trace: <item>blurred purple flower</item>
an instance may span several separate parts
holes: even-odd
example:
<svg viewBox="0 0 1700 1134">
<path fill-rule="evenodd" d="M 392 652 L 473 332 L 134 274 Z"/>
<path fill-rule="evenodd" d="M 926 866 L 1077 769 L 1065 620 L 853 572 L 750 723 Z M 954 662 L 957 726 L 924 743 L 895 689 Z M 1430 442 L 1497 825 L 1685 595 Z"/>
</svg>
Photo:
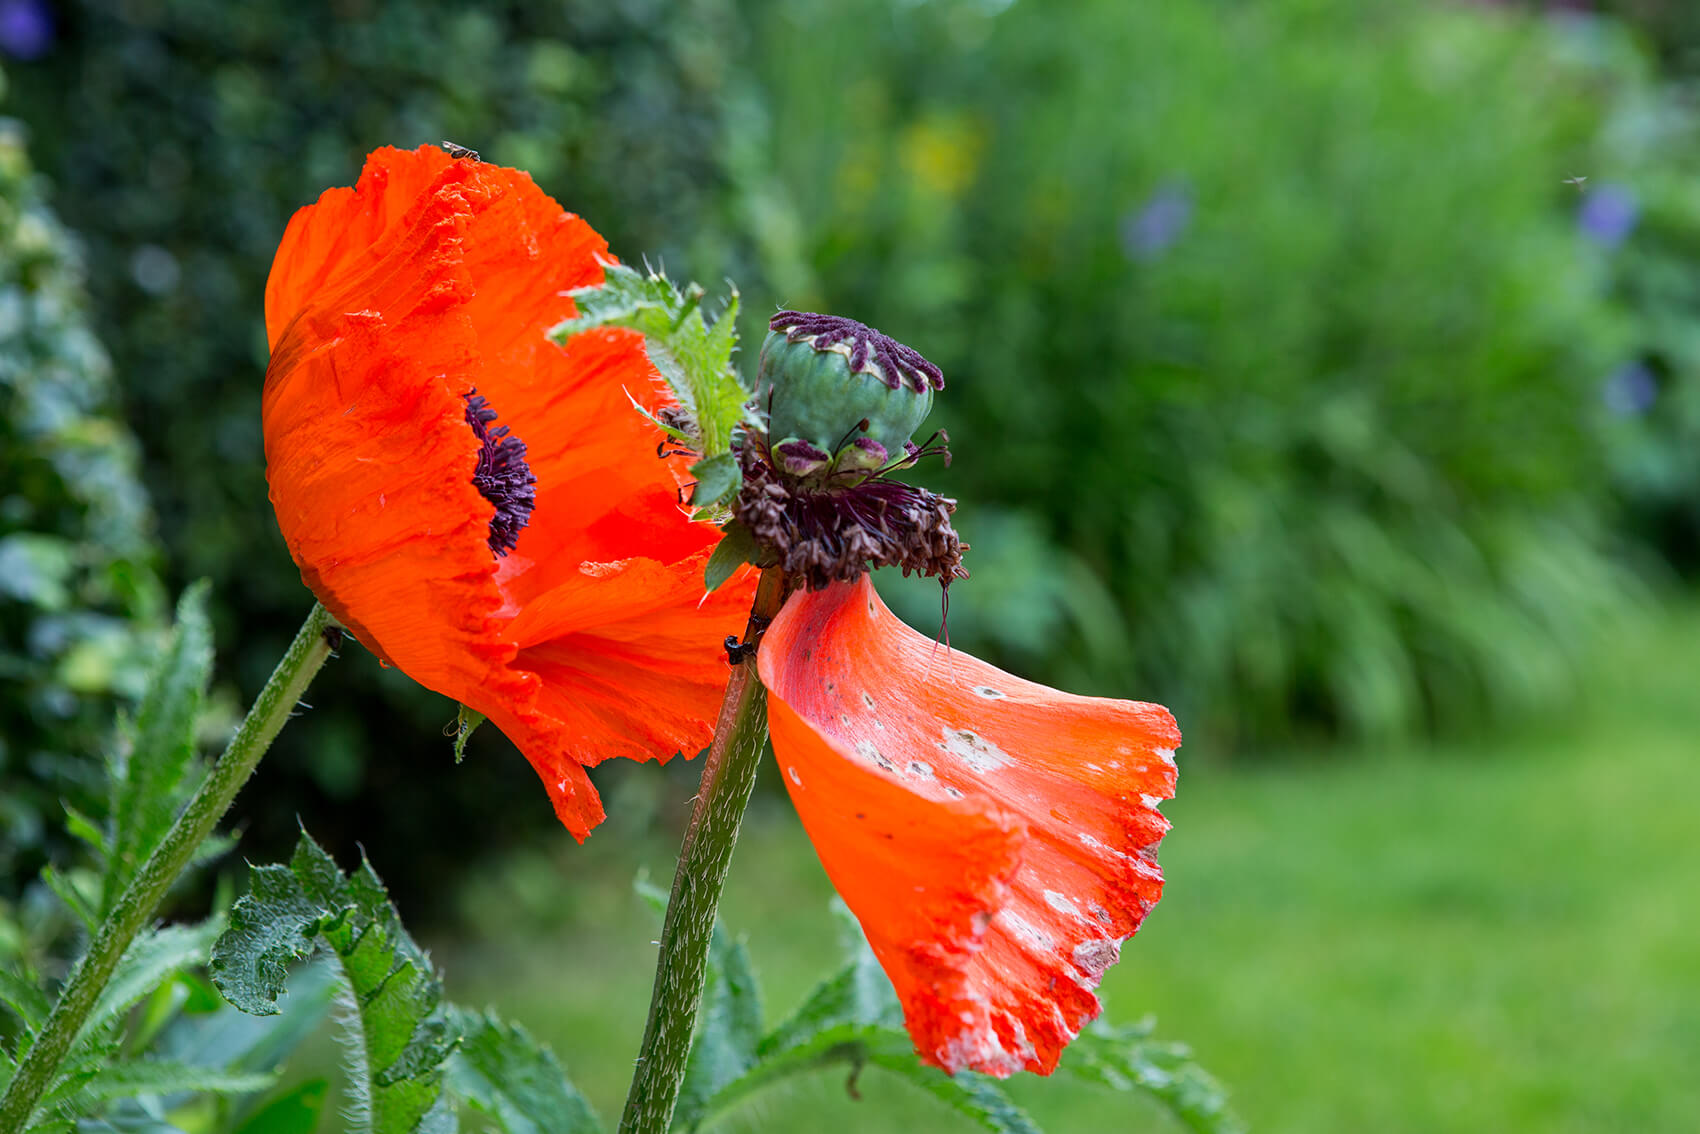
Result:
<svg viewBox="0 0 1700 1134">
<path fill-rule="evenodd" d="M 32 60 L 44 55 L 51 45 L 54 37 L 54 24 L 52 14 L 45 0 L 0 0 L 0 51 L 19 60 Z"/>
<path fill-rule="evenodd" d="M 1623 185 L 1605 184 L 1584 194 L 1578 212 L 1578 223 L 1583 233 L 1596 243 L 1608 249 L 1617 247 L 1633 233 L 1639 214 L 1639 206 L 1633 193 Z"/>
<path fill-rule="evenodd" d="M 1638 416 L 1651 408 L 1659 393 L 1657 380 L 1651 369 L 1640 360 L 1623 364 L 1607 378 L 1602 388 L 1602 398 L 1608 410 L 1615 415 L 1622 417 Z"/>
<path fill-rule="evenodd" d="M 1178 242 L 1190 223 L 1193 212 L 1193 197 L 1189 186 L 1183 181 L 1171 180 L 1159 186 L 1141 208 L 1124 216 L 1120 226 L 1120 237 L 1124 252 L 1131 260 L 1152 261 Z"/>
</svg>

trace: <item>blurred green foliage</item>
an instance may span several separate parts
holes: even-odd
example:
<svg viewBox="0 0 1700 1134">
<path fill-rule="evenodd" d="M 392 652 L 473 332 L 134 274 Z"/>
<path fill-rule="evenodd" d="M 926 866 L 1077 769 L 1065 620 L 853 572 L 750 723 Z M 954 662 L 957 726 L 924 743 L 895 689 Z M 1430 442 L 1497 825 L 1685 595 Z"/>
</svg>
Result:
<svg viewBox="0 0 1700 1134">
<path fill-rule="evenodd" d="M 52 44 L 14 70 L 14 100 L 69 223 L 88 241 L 93 298 L 141 441 L 174 581 L 213 577 L 216 621 L 240 690 L 258 688 L 307 601 L 266 505 L 256 396 L 266 359 L 259 300 L 276 241 L 293 209 L 354 178 L 369 148 L 452 140 L 533 172 L 544 188 L 591 219 L 626 260 L 662 259 L 674 277 L 740 281 L 746 344 L 775 306 L 837 310 L 896 334 L 944 366 L 949 384 L 930 424 L 950 429 L 959 459 L 927 481 L 957 495 L 974 577 L 951 594 L 951 641 L 1050 683 L 1170 702 L 1194 736 L 1253 746 L 1290 732 L 1384 736 L 1435 726 L 1461 727 L 1562 696 L 1594 627 L 1636 591 L 1617 559 L 1617 495 L 1659 451 L 1683 500 L 1695 447 L 1657 411 L 1632 421 L 1602 409 L 1601 383 L 1623 363 L 1675 355 L 1661 343 L 1688 336 L 1685 262 L 1688 224 L 1682 181 L 1699 148 L 1685 129 L 1644 137 L 1632 166 L 1651 183 L 1628 255 L 1608 254 L 1577 220 L 1618 137 L 1642 104 L 1679 105 L 1613 24 L 1494 8 L 1337 0 L 1001 3 L 990 0 L 569 0 L 547 5 L 345 0 L 320 6 L 199 0 L 84 0 L 60 5 Z M 485 729 L 458 770 L 439 731 L 453 706 L 365 663 L 318 692 L 312 728 L 289 730 L 266 768 L 267 797 L 242 800 L 255 856 L 282 854 L 303 812 L 336 854 L 363 838 L 406 905 L 419 909 L 462 850 L 551 819 L 529 771 Z M 919 625 L 938 624 L 938 591 L 894 587 L 896 603 Z"/>
<path fill-rule="evenodd" d="M 1700 88 L 1694 80 L 1667 82 L 1637 65 L 1631 45 L 1621 38 L 1598 41 L 1586 59 L 1620 77 L 1611 115 L 1599 135 L 1594 168 L 1599 172 L 1576 209 L 1576 223 L 1600 266 L 1603 296 L 1621 318 L 1620 349 L 1613 365 L 1601 374 L 1594 406 L 1608 444 L 1614 485 L 1624 504 L 1628 526 L 1672 568 L 1690 578 L 1700 572 L 1700 281 L 1693 268 L 1700 251 L 1700 203 L 1693 190 L 1700 173 Z"/>
<path fill-rule="evenodd" d="M 716 104 L 729 72 L 727 10 L 716 0 L 482 4 L 365 0 L 311 6 L 276 0 L 234 5 L 218 0 L 87 1 L 58 5 L 57 38 L 39 59 L 15 67 L 14 99 L 69 222 L 87 241 L 103 336 L 124 378 L 125 409 L 140 431 L 173 583 L 212 577 L 215 619 L 236 684 L 246 695 L 260 687 L 310 602 L 266 504 L 258 397 L 267 356 L 260 302 L 271 259 L 289 215 L 331 186 L 352 184 L 369 149 L 456 141 L 495 161 L 528 169 L 545 188 L 586 216 L 627 256 L 723 260 L 728 236 L 717 215 Z M 259 858 L 286 855 L 304 813 L 332 851 L 347 855 L 362 838 L 397 891 L 428 899 L 471 844 L 497 844 L 513 829 L 554 822 L 533 774 L 486 735 L 492 756 L 455 768 L 440 726 L 454 717 L 453 704 L 369 663 L 342 665 L 335 690 L 318 689 L 312 727 L 287 730 L 266 766 L 267 790 L 238 800 L 238 813 L 251 820 L 245 851 Z"/>
<path fill-rule="evenodd" d="M 969 555 L 982 575 L 1044 578 L 1059 544 L 1094 573 L 1120 609 L 1119 630 L 1086 588 L 1092 612 L 1058 618 L 1037 668 L 1073 685 L 1167 701 L 1184 720 L 1249 740 L 1319 725 L 1377 737 L 1544 704 L 1567 689 L 1592 628 L 1632 587 L 1610 556 L 1605 457 L 1591 411 L 1616 332 L 1571 214 L 1574 173 L 1603 117 L 1595 70 L 1566 63 L 1561 33 L 1533 18 L 1445 6 L 1290 0 L 1255 5 L 1078 3 L 1063 20 L 1047 5 L 910 4 L 781 4 L 755 26 L 771 116 L 767 162 L 801 222 L 800 261 L 772 269 L 802 291 L 777 293 L 788 307 L 823 303 L 889 330 L 943 365 L 949 384 L 930 423 L 949 427 L 959 457 L 944 481 L 966 500 L 957 525 L 975 543 L 980 504 L 993 502 L 1042 534 L 1022 557 Z M 953 641 L 1000 657 L 1032 651 L 1021 613 L 953 624 Z M 1021 640 L 1004 649 L 1006 616 Z"/>
<path fill-rule="evenodd" d="M 112 368 L 93 332 L 78 249 L 47 203 L 16 122 L 0 119 L 0 780 L 0 898 L 12 892 L 11 879 L 37 869 L 58 826 L 61 799 L 94 811 L 100 803 L 101 757 L 111 744 L 113 710 L 138 694 L 145 675 L 143 662 L 161 614 L 162 591 L 154 572 L 157 556 L 147 499 L 138 478 L 136 442 L 116 411 Z"/>
</svg>

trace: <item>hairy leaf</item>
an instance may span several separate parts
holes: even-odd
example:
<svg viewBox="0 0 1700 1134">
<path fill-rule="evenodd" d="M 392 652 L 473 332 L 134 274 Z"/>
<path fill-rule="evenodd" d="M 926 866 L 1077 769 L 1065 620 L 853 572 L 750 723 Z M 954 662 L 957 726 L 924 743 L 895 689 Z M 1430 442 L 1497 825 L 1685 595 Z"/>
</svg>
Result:
<svg viewBox="0 0 1700 1134">
<path fill-rule="evenodd" d="M 920 1063 L 903 1023 L 900 1003 L 855 921 L 839 900 L 832 905 L 842 924 L 841 943 L 846 959 L 841 970 L 815 988 L 793 1015 L 763 1038 L 737 1077 L 718 1079 L 706 1097 L 692 1099 L 687 1086 L 676 1120 L 681 1129 L 694 1131 L 715 1114 L 721 1113 L 757 1091 L 790 1076 L 836 1065 L 850 1067 L 852 1078 L 865 1066 L 874 1066 L 900 1076 L 984 1127 L 1000 1134 L 1038 1134 L 1038 1128 L 992 1078 L 964 1071 L 954 1077 Z"/>
<path fill-rule="evenodd" d="M 571 1082 L 548 1047 L 540 1044 L 518 1025 L 504 1022 L 490 1012 L 478 1013 L 450 1007 L 450 1022 L 465 1039 L 449 1060 L 447 1081 L 448 1091 L 497 1122 L 505 1134 L 599 1134 L 602 1127 L 588 1101 Z"/>
<path fill-rule="evenodd" d="M 1099 1021 L 1087 1026 L 1066 1051 L 1058 1072 L 1119 1091 L 1147 1094 L 1196 1134 L 1238 1134 L 1245 1127 L 1232 1110 L 1223 1085 L 1195 1062 L 1186 1045 L 1151 1041 L 1152 1022 L 1118 1027 Z"/>
<path fill-rule="evenodd" d="M 322 946 L 338 959 L 351 1001 L 347 1020 L 352 1130 L 359 1134 L 426 1134 L 454 1129 L 453 1115 L 441 1098 L 445 1061 L 461 1039 L 441 1007 L 441 982 L 428 957 L 408 935 L 369 862 L 347 877 L 312 839 L 303 832 L 289 866 L 256 868 L 253 890 L 232 909 L 230 927 L 214 946 L 211 970 L 215 984 L 237 1007 L 263 1014 L 276 1012 L 275 997 L 284 990 L 288 963 Z"/>
<path fill-rule="evenodd" d="M 268 1073 L 229 1070 L 201 1065 L 165 1060 L 144 1058 L 107 1063 L 75 1086 L 80 1102 L 100 1102 L 145 1094 L 164 1095 L 188 1092 L 222 1094 L 243 1094 L 269 1089 L 275 1081 L 275 1076 Z M 57 1085 L 47 1097 L 51 1101 L 60 1090 Z"/>
<path fill-rule="evenodd" d="M 125 741 L 112 765 L 111 816 L 102 893 L 103 913 L 109 909 L 171 825 L 185 793 L 185 777 L 195 753 L 195 729 L 213 662 L 211 631 L 206 611 L 208 587 L 204 580 L 189 587 L 181 596 L 173 638 L 157 666 L 134 719 L 125 730 Z"/>
<path fill-rule="evenodd" d="M 733 289 L 721 314 L 711 323 L 702 313 L 703 288 L 693 283 L 682 290 L 658 270 L 644 275 L 625 265 L 609 264 L 602 285 L 573 291 L 579 315 L 555 326 L 549 336 L 559 344 L 577 334 L 600 327 L 624 327 L 643 332 L 649 357 L 695 428 L 695 437 L 672 428 L 669 432 L 692 445 L 707 459 L 729 452 L 733 430 L 746 419 L 745 405 L 749 395 L 730 362 L 736 346 L 737 291 Z"/>
<path fill-rule="evenodd" d="M 475 729 L 485 721 L 485 715 L 460 704 L 457 708 L 457 717 L 454 726 L 454 741 L 453 750 L 455 762 L 460 763 L 464 758 L 464 752 L 466 744 Z"/>
<path fill-rule="evenodd" d="M 140 933 L 123 955 L 111 979 L 101 993 L 83 1028 L 84 1035 L 115 1021 L 119 1015 L 177 973 L 205 963 L 212 945 L 222 928 L 221 919 L 214 918 L 196 926 L 174 926 Z"/>
</svg>

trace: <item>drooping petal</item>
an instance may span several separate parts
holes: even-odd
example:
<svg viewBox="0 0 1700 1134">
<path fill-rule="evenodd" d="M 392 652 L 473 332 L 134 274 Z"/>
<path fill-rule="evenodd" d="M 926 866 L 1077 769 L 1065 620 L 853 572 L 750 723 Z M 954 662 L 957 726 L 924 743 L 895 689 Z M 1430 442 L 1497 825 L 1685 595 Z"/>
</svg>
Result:
<svg viewBox="0 0 1700 1134">
<path fill-rule="evenodd" d="M 911 630 L 884 608 L 867 577 L 792 596 L 763 639 L 757 665 L 767 688 L 773 746 L 783 778 L 825 869 L 863 928 L 904 1005 L 906 1023 L 923 1059 L 951 1071 L 968 1068 L 1003 1077 L 1021 1068 L 1049 1074 L 1065 1046 L 1100 1009 L 1093 989 L 1162 892 L 1155 848 L 1168 825 L 1156 806 L 1173 794 L 1179 733 L 1167 709 L 1144 703 L 1075 696 L 1022 680 Z"/>
<path fill-rule="evenodd" d="M 574 309 L 562 292 L 600 279 L 607 246 L 581 219 L 565 213 L 522 173 L 425 148 L 373 153 L 356 188 L 332 190 L 292 219 L 267 284 L 267 324 L 273 350 L 263 406 L 271 494 L 285 537 L 308 585 L 366 646 L 425 685 L 484 713 L 520 747 L 545 782 L 562 822 L 581 840 L 604 813 L 583 768 L 612 755 L 660 759 L 706 746 L 726 673 L 719 641 L 739 629 L 754 580 L 737 580 L 703 602 L 702 571 L 717 532 L 692 522 L 678 503 L 681 469 L 656 457 L 657 432 L 630 405 L 634 398 L 654 409 L 661 395 L 638 335 L 622 331 L 583 336 L 563 351 L 546 341 L 547 328 Z M 509 555 L 498 559 L 489 525 L 495 509 L 471 482 L 481 444 L 466 420 L 467 396 L 474 390 L 525 445 L 537 497 Z"/>
</svg>

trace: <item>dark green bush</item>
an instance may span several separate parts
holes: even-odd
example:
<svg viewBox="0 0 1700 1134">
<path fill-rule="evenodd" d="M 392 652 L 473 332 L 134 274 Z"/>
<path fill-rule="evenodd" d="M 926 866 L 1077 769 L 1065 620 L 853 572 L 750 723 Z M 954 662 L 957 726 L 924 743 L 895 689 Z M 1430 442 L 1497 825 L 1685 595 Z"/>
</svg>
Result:
<svg viewBox="0 0 1700 1134">
<path fill-rule="evenodd" d="M 261 295 L 271 259 L 289 216 L 330 186 L 352 184 L 368 150 L 454 140 L 492 160 L 526 168 L 566 206 L 587 216 L 622 255 L 723 261 L 724 226 L 718 221 L 718 108 L 729 73 L 727 14 L 716 0 L 465 4 L 392 0 L 334 5 L 213 0 L 86 1 L 59 5 L 57 38 L 40 58 L 15 67 L 15 110 L 29 125 L 67 222 L 86 239 L 102 333 L 123 380 L 122 399 L 141 440 L 174 588 L 210 576 L 220 645 L 241 694 L 257 690 L 311 602 L 277 533 L 264 484 L 258 396 L 266 361 Z M 439 726 L 453 718 L 453 705 L 356 655 L 341 663 L 333 688 L 316 690 L 312 727 L 289 730 L 266 766 L 267 786 L 236 805 L 250 823 L 245 851 L 257 859 L 287 854 L 303 813 L 339 855 L 366 838 L 383 873 L 416 909 L 465 846 L 554 821 L 530 770 L 484 733 L 490 757 L 455 768 Z"/>
<path fill-rule="evenodd" d="M 1546 24 L 1467 8 L 1294 0 L 1266 4 L 1089 2 L 1068 7 L 869 3 L 779 6 L 756 26 L 772 117 L 766 154 L 803 228 L 802 256 L 774 267 L 786 306 L 821 304 L 873 321 L 941 362 L 949 382 L 931 424 L 949 426 L 960 456 L 947 480 L 965 499 L 959 525 L 971 543 L 984 504 L 1040 532 L 1009 554 L 1005 519 L 968 561 L 983 576 L 1065 577 L 1084 563 L 1119 604 L 1120 628 L 1106 628 L 1088 587 L 975 616 L 972 579 L 955 592 L 955 641 L 1002 656 L 1033 654 L 1032 604 L 1051 613 L 1043 673 L 1167 700 L 1194 723 L 1265 739 L 1313 722 L 1376 735 L 1539 704 L 1563 691 L 1590 628 L 1629 585 L 1608 555 L 1596 386 L 1614 337 L 1572 216 L 1575 174 L 1600 117 L 1591 70 L 1564 63 Z M 1045 544 L 1071 549 L 1059 565 Z"/>
<path fill-rule="evenodd" d="M 147 499 L 138 479 L 136 441 L 116 412 L 112 368 L 93 332 L 83 286 L 82 264 L 72 241 L 46 202 L 16 121 L 0 120 L 0 782 L 0 900 L 12 894 L 14 880 L 40 866 L 50 834 L 59 831 L 62 800 L 97 813 L 114 709 L 139 694 L 148 647 L 159 622 L 163 593 L 155 574 L 157 553 Z"/>
</svg>

